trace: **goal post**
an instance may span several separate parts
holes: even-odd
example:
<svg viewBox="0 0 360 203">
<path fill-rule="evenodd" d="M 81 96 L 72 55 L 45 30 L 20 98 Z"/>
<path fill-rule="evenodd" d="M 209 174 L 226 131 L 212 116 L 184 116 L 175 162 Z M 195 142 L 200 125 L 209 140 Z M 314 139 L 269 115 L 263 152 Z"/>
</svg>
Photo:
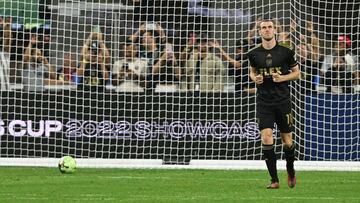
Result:
<svg viewBox="0 0 360 203">
<path fill-rule="evenodd" d="M 360 113 L 359 19 L 360 2 L 348 0 L 344 3 L 321 1 L 296 1 L 273 0 L 241 1 L 190 0 L 154 1 L 133 0 L 125 1 L 67 1 L 27 0 L 20 2 L 0 1 L 1 30 L 0 65 L 1 87 L 0 136 L 0 165 L 27 166 L 55 166 L 59 158 L 66 155 L 74 156 L 81 167 L 119 167 L 237 169 L 265 169 L 262 157 L 260 134 L 256 121 L 256 88 L 249 78 L 246 52 L 261 42 L 257 32 L 256 22 L 264 18 L 273 18 L 277 27 L 277 40 L 294 50 L 302 73 L 301 79 L 290 83 L 294 124 L 294 139 L 296 144 L 297 166 L 300 170 L 360 170 Z M 274 126 L 275 149 L 279 160 L 283 159 L 282 147 L 278 129 Z M 7 51 L 5 42 L 11 40 L 11 49 Z M 280 170 L 285 168 L 284 162 L 280 161 Z"/>
</svg>

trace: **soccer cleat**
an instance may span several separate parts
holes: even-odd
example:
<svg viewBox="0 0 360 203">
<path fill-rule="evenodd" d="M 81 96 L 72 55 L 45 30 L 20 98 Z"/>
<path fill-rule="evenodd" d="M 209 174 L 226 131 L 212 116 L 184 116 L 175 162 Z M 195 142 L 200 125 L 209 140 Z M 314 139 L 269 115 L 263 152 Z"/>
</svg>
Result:
<svg viewBox="0 0 360 203">
<path fill-rule="evenodd" d="M 296 184 L 296 176 L 294 175 L 292 176 L 288 175 L 288 185 L 290 188 L 294 188 Z"/>
<path fill-rule="evenodd" d="M 280 185 L 279 187 L 279 182 L 270 182 L 272 183 L 268 185 L 267 188 L 268 189 L 279 189 Z"/>
<path fill-rule="evenodd" d="M 288 180 L 288 185 L 290 188 L 294 188 L 296 184 L 296 180 L 295 171 L 293 168 L 287 168 Z"/>
</svg>

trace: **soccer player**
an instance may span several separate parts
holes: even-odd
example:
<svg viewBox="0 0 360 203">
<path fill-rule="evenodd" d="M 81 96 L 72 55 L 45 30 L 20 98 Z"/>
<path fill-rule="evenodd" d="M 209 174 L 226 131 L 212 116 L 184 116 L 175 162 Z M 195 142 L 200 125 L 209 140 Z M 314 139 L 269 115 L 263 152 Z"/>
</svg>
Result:
<svg viewBox="0 0 360 203">
<path fill-rule="evenodd" d="M 264 156 L 269 173 L 271 177 L 271 184 L 266 188 L 271 189 L 279 189 L 279 181 L 277 173 L 276 160 L 274 149 L 273 131 L 274 123 L 276 123 L 280 131 L 282 141 L 287 162 L 286 166 L 288 175 L 288 187 L 293 188 L 296 183 L 296 179 L 294 167 L 294 158 L 295 146 L 292 139 L 292 114 L 290 96 L 289 81 L 299 79 L 300 75 L 298 64 L 294 57 L 294 52 L 285 45 L 277 42 L 275 38 L 275 23 L 271 20 L 262 20 L 259 25 L 259 34 L 262 39 L 262 43 L 250 50 L 248 55 L 250 64 L 250 78 L 257 84 L 257 118 L 261 134 Z"/>
</svg>

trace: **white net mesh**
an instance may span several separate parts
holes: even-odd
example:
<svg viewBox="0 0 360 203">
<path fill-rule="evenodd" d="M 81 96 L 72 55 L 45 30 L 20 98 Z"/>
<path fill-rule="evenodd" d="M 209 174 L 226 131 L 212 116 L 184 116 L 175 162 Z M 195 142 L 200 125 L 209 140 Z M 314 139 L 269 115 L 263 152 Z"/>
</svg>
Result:
<svg viewBox="0 0 360 203">
<path fill-rule="evenodd" d="M 0 2 L 1 28 L 0 74 L 1 88 L 0 157 L 60 157 L 64 155 L 86 158 L 146 158 L 163 159 L 165 163 L 184 163 L 196 159 L 257 160 L 262 158 L 260 137 L 255 118 L 255 84 L 249 79 L 246 52 L 260 42 L 256 28 L 258 20 L 265 18 L 274 18 L 278 27 L 277 39 L 286 43 L 294 49 L 303 75 L 302 79 L 291 84 L 295 124 L 294 136 L 297 146 L 297 154 L 300 160 L 343 160 L 358 161 L 360 156 L 359 75 L 359 2 L 354 0 L 341 2 L 296 0 L 292 2 L 279 0 L 238 1 L 191 0 L 187 1 L 99 0 L 76 1 L 54 0 L 43 0 L 5 1 Z M 282 151 L 278 132 L 275 127 L 276 151 Z"/>
</svg>

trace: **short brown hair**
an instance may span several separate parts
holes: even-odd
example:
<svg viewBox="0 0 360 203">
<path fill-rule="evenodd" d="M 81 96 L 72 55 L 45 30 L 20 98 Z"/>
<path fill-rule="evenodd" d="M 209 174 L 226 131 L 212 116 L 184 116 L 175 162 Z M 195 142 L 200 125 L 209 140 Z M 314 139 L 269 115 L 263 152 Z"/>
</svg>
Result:
<svg viewBox="0 0 360 203">
<path fill-rule="evenodd" d="M 262 24 L 260 23 L 267 22 L 272 22 L 274 26 L 275 29 L 276 26 L 275 21 L 272 19 L 262 19 L 258 25 L 258 29 L 260 30 L 261 29 L 260 25 Z"/>
</svg>

